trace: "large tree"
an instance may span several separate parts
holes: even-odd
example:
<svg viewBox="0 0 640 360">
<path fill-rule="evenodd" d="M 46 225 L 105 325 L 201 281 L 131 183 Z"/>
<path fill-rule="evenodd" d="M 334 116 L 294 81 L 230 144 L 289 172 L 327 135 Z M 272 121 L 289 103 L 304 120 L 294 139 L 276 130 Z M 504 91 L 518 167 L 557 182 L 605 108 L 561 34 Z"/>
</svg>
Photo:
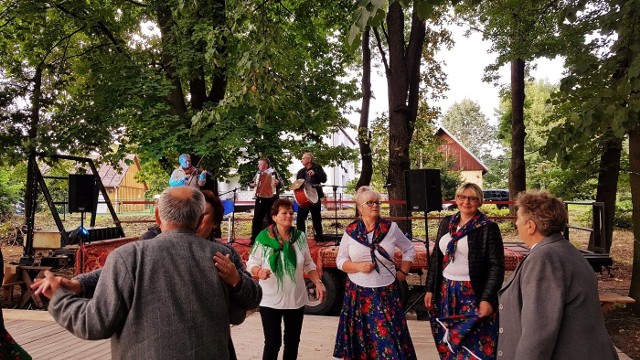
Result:
<svg viewBox="0 0 640 360">
<path fill-rule="evenodd" d="M 467 147 L 474 155 L 482 159 L 488 158 L 492 149 L 496 149 L 497 141 L 497 127 L 489 122 L 487 118 L 482 112 L 478 103 L 469 99 L 465 99 L 460 102 L 455 102 L 444 115 L 442 119 L 442 125 Z"/>
<path fill-rule="evenodd" d="M 103 157 L 113 152 L 115 160 L 127 149 L 164 162 L 166 167 L 172 167 L 177 153 L 190 152 L 204 157 L 202 166 L 223 178 L 232 168 L 263 155 L 270 156 L 284 168 L 291 155 L 312 147 L 322 160 L 334 161 L 351 153 L 345 149 L 331 149 L 323 144 L 322 136 L 347 123 L 339 110 L 355 96 L 354 83 L 340 80 L 347 78 L 346 67 L 354 61 L 343 42 L 337 40 L 334 35 L 346 32 L 346 15 L 352 8 L 348 2 L 339 0 L 319 5 L 309 1 L 278 3 L 243 1 L 227 4 L 223 1 L 154 0 L 150 1 L 55 2 L 27 1 L 4 2 L 0 7 L 3 22 L 0 68 L 7 81 L 1 92 L 12 98 L 6 110 L 12 113 L 11 125 L 0 136 L 16 143 L 3 150 L 3 159 L 10 159 L 11 151 L 24 152 L 27 143 L 47 152 L 61 151 L 82 154 L 98 151 Z M 54 135 L 23 143 L 22 138 L 35 135 L 18 122 L 34 124 L 35 114 L 41 115 L 40 124 L 53 123 L 53 117 L 62 119 L 71 126 L 57 126 Z M 45 77 L 52 73 L 61 74 L 53 81 L 45 80 L 42 90 L 37 79 L 41 72 Z M 14 111 L 19 97 L 27 98 L 31 108 Z M 63 135 L 74 146 L 66 146 L 60 139 Z M 249 164 L 239 169 L 247 172 L 254 166 Z M 45 112 L 33 111 L 37 106 Z"/>
<path fill-rule="evenodd" d="M 552 0 L 545 1 L 531 0 L 501 0 L 481 2 L 478 6 L 471 9 L 462 9 L 462 14 L 475 25 L 482 31 L 484 39 L 492 41 L 492 51 L 498 54 L 496 62 L 488 67 L 486 76 L 487 80 L 497 80 L 497 71 L 502 65 L 510 64 L 511 126 L 511 162 L 509 172 L 509 188 L 511 197 L 526 189 L 525 138 L 524 110 L 525 96 L 525 77 L 527 64 L 538 57 L 552 57 L 556 55 L 560 47 L 554 36 L 557 30 L 559 9 L 563 7 L 564 1 Z M 511 210 L 515 214 L 513 206 Z"/>
<path fill-rule="evenodd" d="M 563 11 L 565 20 L 561 28 L 560 37 L 567 45 L 567 62 L 568 74 L 561 82 L 560 91 L 553 100 L 567 121 L 553 131 L 550 136 L 548 146 L 550 153 L 563 163 L 572 162 L 575 158 L 580 144 L 588 143 L 584 139 L 597 139 L 596 144 L 601 151 L 596 199 L 605 203 L 605 229 L 607 233 L 604 246 L 607 252 L 611 244 L 612 223 L 615 210 L 616 194 L 623 139 L 627 134 L 630 138 L 629 157 L 631 173 L 637 172 L 636 146 L 633 142 L 640 120 L 640 51 L 638 45 L 640 41 L 640 1 L 593 1 L 577 2 Z M 634 244 L 634 263 L 630 296 L 640 300 L 640 246 Z M 638 189 L 638 176 L 631 176 L 630 181 L 633 195 L 634 211 L 639 208 L 640 200 L 634 190 Z M 640 225 L 639 221 L 634 221 L 634 233 L 638 233 Z M 632 217 L 637 220 L 639 215 L 635 212 Z M 640 307 L 636 306 L 635 311 L 640 314 Z"/>
<path fill-rule="evenodd" d="M 560 90 L 553 100 L 557 105 L 558 112 L 568 120 L 553 130 L 549 138 L 548 149 L 563 165 L 581 159 L 582 147 L 589 146 L 598 150 L 598 183 L 595 201 L 604 202 L 605 237 L 604 250 L 608 252 L 611 245 L 623 138 L 636 126 L 638 119 L 638 89 L 637 85 L 640 69 L 638 42 L 638 13 L 635 1 L 620 1 L 612 3 L 607 1 L 593 1 L 584 3 L 579 2 L 563 11 L 567 21 L 561 29 L 560 35 L 571 51 L 566 53 L 568 74 L 561 82 Z M 594 243 L 590 241 L 590 249 L 597 250 Z M 592 36 L 595 30 L 600 36 Z"/>
<path fill-rule="evenodd" d="M 433 52 L 449 39 L 448 33 L 440 29 L 442 19 L 446 10 L 447 0 L 429 1 L 390 1 L 387 8 L 384 0 L 361 0 L 355 14 L 355 21 L 351 28 L 349 40 L 353 44 L 367 26 L 373 27 L 387 80 L 389 113 L 388 143 L 389 155 L 387 177 L 388 191 L 390 198 L 396 200 L 405 200 L 404 171 L 410 169 L 410 146 L 414 134 L 420 103 L 421 90 L 420 83 L 423 79 L 421 75 L 421 65 L 424 59 L 433 61 Z M 405 206 L 392 205 L 391 216 L 405 216 L 407 210 Z M 402 220 L 399 224 L 406 231 L 410 225 Z M 427 19 L 432 23 L 433 27 L 427 27 Z"/>
</svg>

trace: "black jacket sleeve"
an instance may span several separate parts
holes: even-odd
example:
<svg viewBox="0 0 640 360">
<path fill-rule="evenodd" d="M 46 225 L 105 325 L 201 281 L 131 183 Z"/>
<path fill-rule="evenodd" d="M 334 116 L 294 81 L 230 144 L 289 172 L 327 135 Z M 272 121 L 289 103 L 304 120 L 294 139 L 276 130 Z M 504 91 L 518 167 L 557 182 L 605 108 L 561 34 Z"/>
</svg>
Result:
<svg viewBox="0 0 640 360">
<path fill-rule="evenodd" d="M 446 216 L 441 220 L 435 240 L 435 244 L 430 258 L 426 286 L 426 290 L 435 294 L 438 294 L 442 276 L 442 262 L 445 255 L 440 251 L 439 244 L 440 239 L 447 233 L 451 216 Z"/>
</svg>

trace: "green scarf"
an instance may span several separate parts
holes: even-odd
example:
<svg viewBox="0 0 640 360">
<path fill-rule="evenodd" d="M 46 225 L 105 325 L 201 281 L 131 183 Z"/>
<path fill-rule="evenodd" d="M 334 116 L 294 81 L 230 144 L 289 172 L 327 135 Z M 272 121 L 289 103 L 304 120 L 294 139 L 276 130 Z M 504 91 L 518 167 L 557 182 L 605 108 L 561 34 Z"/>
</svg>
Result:
<svg viewBox="0 0 640 360">
<path fill-rule="evenodd" d="M 291 237 L 289 241 L 283 241 L 282 247 L 278 241 L 281 238 L 277 231 L 276 225 L 270 225 L 268 228 L 259 233 L 256 239 L 256 246 L 262 246 L 264 253 L 268 258 L 272 273 L 276 276 L 278 287 L 280 287 L 285 273 L 288 274 L 291 279 L 295 281 L 296 263 L 296 253 L 293 245 L 299 238 L 302 232 L 292 227 Z M 282 258 L 280 255 L 281 251 L 284 255 Z"/>
</svg>

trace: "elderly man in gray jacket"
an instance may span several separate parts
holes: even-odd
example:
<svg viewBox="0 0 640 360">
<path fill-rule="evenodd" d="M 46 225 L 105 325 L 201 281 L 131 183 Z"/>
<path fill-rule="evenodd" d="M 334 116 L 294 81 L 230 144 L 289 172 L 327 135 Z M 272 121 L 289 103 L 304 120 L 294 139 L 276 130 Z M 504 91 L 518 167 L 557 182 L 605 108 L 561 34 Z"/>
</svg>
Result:
<svg viewBox="0 0 640 360">
<path fill-rule="evenodd" d="M 175 359 L 228 359 L 230 295 L 230 289 L 222 281 L 218 270 L 212 260 L 216 252 L 226 255 L 231 252 L 220 243 L 204 241 L 193 233 L 204 210 L 204 198 L 201 192 L 191 187 L 184 186 L 166 189 L 161 195 L 155 212 L 156 220 L 163 232 L 152 241 L 140 241 L 127 244 L 113 251 L 107 259 L 92 299 L 85 299 L 60 286 L 60 279 L 47 274 L 53 294 L 48 310 L 58 323 L 75 335 L 84 339 L 102 339 L 111 337 L 113 359 Z M 233 288 L 258 287 L 253 281 L 242 281 Z"/>
</svg>

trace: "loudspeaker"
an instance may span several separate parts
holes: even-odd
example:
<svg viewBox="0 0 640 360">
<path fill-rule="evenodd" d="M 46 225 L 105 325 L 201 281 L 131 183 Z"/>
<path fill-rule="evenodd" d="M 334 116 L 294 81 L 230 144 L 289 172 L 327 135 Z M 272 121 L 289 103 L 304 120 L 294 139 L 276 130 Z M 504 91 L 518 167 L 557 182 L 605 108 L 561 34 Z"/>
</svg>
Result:
<svg viewBox="0 0 640 360">
<path fill-rule="evenodd" d="M 68 191 L 69 199 L 69 213 L 78 212 L 91 212 L 97 202 L 96 196 L 95 175 L 79 174 L 69 174 L 69 187 Z"/>
<path fill-rule="evenodd" d="M 442 198 L 440 170 L 436 169 L 418 169 L 414 170 L 405 170 L 405 185 L 407 201 L 407 208 L 411 211 L 438 211 L 442 210 Z"/>
</svg>

